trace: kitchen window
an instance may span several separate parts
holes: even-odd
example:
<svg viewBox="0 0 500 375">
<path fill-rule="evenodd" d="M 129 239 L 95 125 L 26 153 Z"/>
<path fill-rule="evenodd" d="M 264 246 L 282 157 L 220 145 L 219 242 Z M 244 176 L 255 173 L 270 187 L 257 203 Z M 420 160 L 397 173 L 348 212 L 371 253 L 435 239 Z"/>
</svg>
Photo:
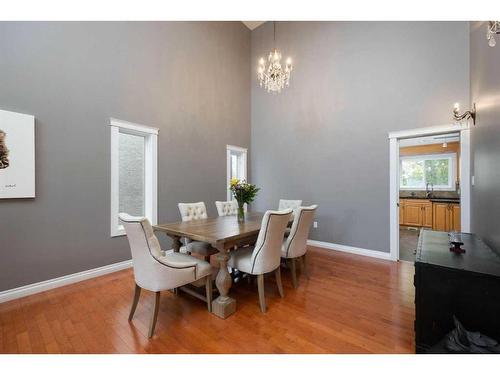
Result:
<svg viewBox="0 0 500 375">
<path fill-rule="evenodd" d="M 456 154 L 445 154 L 407 156 L 400 157 L 400 190 L 425 190 L 428 183 L 434 190 L 455 191 L 456 172 L 457 168 L 456 161 Z"/>
<path fill-rule="evenodd" d="M 157 224 L 157 139 L 158 129 L 115 119 L 111 119 L 110 123 L 111 127 L 111 236 L 119 236 L 125 234 L 123 226 L 119 221 L 118 214 L 122 212 L 135 216 L 147 217 L 152 224 Z"/>
<path fill-rule="evenodd" d="M 229 201 L 233 199 L 230 191 L 229 190 L 230 180 L 233 178 L 237 178 L 240 180 L 247 180 L 247 148 L 242 148 L 237 146 L 227 145 L 227 179 L 226 183 L 227 193 L 227 200 Z"/>
</svg>

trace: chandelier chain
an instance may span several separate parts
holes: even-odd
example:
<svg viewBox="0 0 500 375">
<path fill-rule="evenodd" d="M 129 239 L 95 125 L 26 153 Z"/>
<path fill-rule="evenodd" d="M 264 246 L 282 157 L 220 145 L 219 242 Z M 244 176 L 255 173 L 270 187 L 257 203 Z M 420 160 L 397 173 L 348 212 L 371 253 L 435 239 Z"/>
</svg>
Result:
<svg viewBox="0 0 500 375">
<path fill-rule="evenodd" d="M 276 48 L 276 21 L 273 21 L 273 27 L 274 31 L 273 38 L 273 48 Z"/>
</svg>

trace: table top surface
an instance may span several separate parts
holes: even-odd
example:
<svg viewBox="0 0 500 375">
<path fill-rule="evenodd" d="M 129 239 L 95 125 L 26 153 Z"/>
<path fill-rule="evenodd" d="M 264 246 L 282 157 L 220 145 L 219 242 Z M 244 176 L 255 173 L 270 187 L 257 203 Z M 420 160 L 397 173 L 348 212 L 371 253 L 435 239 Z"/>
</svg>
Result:
<svg viewBox="0 0 500 375">
<path fill-rule="evenodd" d="M 500 276 L 500 256 L 485 244 L 480 238 L 473 234 L 462 233 L 461 238 L 464 244 L 462 247 L 467 251 L 462 254 L 455 254 L 449 250 L 450 246 L 448 233 L 429 230 L 423 230 L 420 235 L 416 257 L 416 263 L 427 264 L 461 270 L 497 276 Z"/>
<path fill-rule="evenodd" d="M 200 219 L 184 222 L 178 222 L 155 225 L 153 229 L 164 232 L 169 235 L 184 237 L 199 241 L 207 242 L 213 245 L 220 243 L 237 240 L 246 237 L 258 234 L 261 226 L 262 219 L 264 214 L 259 212 L 247 212 L 245 215 L 245 222 L 239 223 L 236 215 L 232 216 L 224 216 L 204 219 Z"/>
</svg>

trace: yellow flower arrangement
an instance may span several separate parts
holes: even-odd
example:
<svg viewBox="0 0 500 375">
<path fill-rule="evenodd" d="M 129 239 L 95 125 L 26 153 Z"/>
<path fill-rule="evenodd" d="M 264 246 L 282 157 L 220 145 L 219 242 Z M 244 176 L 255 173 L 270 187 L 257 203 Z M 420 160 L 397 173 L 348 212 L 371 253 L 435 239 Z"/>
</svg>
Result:
<svg viewBox="0 0 500 375">
<path fill-rule="evenodd" d="M 245 180 L 240 180 L 236 178 L 231 178 L 230 183 L 229 190 L 231 191 L 233 196 L 236 200 L 238 204 L 238 221 L 244 221 L 244 204 L 248 204 L 252 202 L 255 198 L 260 188 L 257 188 L 255 185 L 247 183 Z"/>
</svg>

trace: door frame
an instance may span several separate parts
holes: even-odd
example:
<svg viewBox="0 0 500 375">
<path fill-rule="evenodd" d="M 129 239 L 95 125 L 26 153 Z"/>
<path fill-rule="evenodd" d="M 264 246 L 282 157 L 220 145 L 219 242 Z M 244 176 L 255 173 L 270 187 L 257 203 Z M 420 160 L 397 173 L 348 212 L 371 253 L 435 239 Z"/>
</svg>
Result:
<svg viewBox="0 0 500 375">
<path fill-rule="evenodd" d="M 461 232 L 470 232 L 470 211 L 471 189 L 471 178 L 470 125 L 468 121 L 467 123 L 441 125 L 398 131 L 389 132 L 390 176 L 390 251 L 390 259 L 396 262 L 399 258 L 399 141 L 403 139 L 460 132 L 460 180 Z"/>
</svg>

